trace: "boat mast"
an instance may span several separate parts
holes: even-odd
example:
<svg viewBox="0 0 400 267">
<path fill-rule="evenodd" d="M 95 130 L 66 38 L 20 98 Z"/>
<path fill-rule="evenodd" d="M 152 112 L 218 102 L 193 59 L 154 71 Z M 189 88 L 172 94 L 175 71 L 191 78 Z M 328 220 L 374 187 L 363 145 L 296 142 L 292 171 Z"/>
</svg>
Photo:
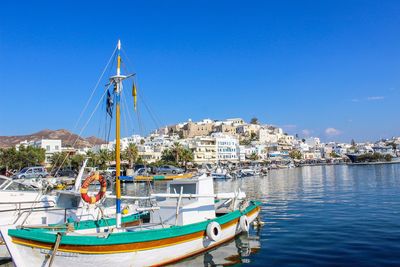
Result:
<svg viewBox="0 0 400 267">
<path fill-rule="evenodd" d="M 116 186 L 115 184 L 116 190 L 116 225 L 118 228 L 121 227 L 121 199 L 120 176 L 120 169 L 121 171 L 120 164 L 120 96 L 122 88 L 122 81 L 127 77 L 120 74 L 121 58 L 120 54 L 121 44 L 120 40 L 118 40 L 117 49 L 117 71 L 116 75 L 110 78 L 110 81 L 114 83 L 114 92 L 116 95 L 116 142 L 115 149 L 116 171 Z"/>
<path fill-rule="evenodd" d="M 110 83 L 114 84 L 114 91 L 116 98 L 116 141 L 115 150 L 116 172 L 116 182 L 115 186 L 116 190 L 116 225 L 119 229 L 121 226 L 121 197 L 120 176 L 121 169 L 120 166 L 120 148 L 121 150 L 120 143 L 120 100 L 121 94 L 123 87 L 122 81 L 126 79 L 134 76 L 136 74 L 121 75 L 121 58 L 120 54 L 121 48 L 121 43 L 118 39 L 117 50 L 117 72 L 115 76 L 110 77 Z"/>
</svg>

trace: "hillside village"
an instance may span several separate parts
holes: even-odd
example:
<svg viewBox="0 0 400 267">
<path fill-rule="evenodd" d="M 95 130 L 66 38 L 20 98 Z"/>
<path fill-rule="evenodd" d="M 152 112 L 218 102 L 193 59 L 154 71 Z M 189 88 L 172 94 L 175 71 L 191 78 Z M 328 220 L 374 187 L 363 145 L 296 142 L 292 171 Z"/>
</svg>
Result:
<svg viewBox="0 0 400 267">
<path fill-rule="evenodd" d="M 261 125 L 255 117 L 248 123 L 240 118 L 217 120 L 205 119 L 197 122 L 189 121 L 168 126 L 158 129 L 146 137 L 138 135 L 121 138 L 121 149 L 125 150 L 131 143 L 136 145 L 140 159 L 147 163 L 154 163 L 162 159 L 163 152 L 177 143 L 193 152 L 193 164 L 214 163 L 233 163 L 251 161 L 282 162 L 287 162 L 291 161 L 307 163 L 331 163 L 348 161 L 346 154 L 353 153 L 374 153 L 389 154 L 394 157 L 399 155 L 400 137 L 378 141 L 374 143 L 340 143 L 334 142 L 322 143 L 318 137 L 309 137 L 300 139 L 296 136 L 285 133 L 282 128 L 270 125 Z M 49 166 L 51 157 L 55 153 L 66 152 L 83 155 L 89 152 L 96 153 L 106 150 L 113 151 L 115 147 L 115 140 L 108 143 L 90 145 L 74 147 L 69 144 L 65 147 L 61 139 L 40 139 L 38 140 L 24 140 L 15 145 L 17 149 L 22 145 L 42 148 L 46 150 L 45 164 Z"/>
</svg>

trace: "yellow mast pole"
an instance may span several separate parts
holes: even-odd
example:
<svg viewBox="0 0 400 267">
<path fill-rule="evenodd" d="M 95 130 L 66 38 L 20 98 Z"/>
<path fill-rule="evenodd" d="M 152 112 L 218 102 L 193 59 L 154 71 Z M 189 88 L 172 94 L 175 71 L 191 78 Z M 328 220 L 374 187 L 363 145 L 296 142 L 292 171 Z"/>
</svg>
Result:
<svg viewBox="0 0 400 267">
<path fill-rule="evenodd" d="M 122 79 L 117 79 L 121 76 L 120 71 L 121 60 L 120 53 L 121 43 L 119 39 L 117 47 L 118 48 L 117 67 L 117 73 L 115 82 L 116 102 L 116 144 L 115 148 L 116 166 L 116 225 L 118 228 L 121 227 L 121 222 L 122 218 L 121 213 L 121 199 L 120 176 L 120 169 L 121 171 L 120 164 L 120 96 Z"/>
</svg>

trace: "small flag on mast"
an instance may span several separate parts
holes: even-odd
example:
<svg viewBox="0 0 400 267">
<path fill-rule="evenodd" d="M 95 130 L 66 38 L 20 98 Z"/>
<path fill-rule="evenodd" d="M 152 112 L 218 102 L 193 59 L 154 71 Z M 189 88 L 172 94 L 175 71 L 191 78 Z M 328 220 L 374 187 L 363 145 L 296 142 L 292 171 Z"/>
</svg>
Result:
<svg viewBox="0 0 400 267">
<path fill-rule="evenodd" d="M 132 90 L 132 94 L 134 101 L 134 109 L 136 112 L 137 106 L 137 90 L 135 84 L 135 82 L 133 82 Z"/>
<path fill-rule="evenodd" d="M 114 105 L 112 97 L 108 89 L 107 92 L 106 107 L 107 114 L 108 113 L 112 119 L 112 117 L 113 103 Z"/>
</svg>

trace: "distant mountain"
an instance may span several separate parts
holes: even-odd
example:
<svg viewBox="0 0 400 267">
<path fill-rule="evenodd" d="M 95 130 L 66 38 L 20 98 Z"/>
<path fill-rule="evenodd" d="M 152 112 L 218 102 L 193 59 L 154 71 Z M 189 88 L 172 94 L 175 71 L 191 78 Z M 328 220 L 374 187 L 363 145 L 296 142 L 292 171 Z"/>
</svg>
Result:
<svg viewBox="0 0 400 267">
<path fill-rule="evenodd" d="M 62 147 L 69 146 L 73 146 L 77 148 L 92 146 L 98 144 L 102 144 L 107 143 L 101 139 L 94 136 L 89 137 L 85 138 L 80 137 L 76 134 L 72 133 L 69 131 L 64 129 L 54 130 L 45 129 L 36 133 L 31 134 L 27 135 L 13 136 L 0 136 L 0 148 L 4 148 L 13 147 L 22 141 L 29 140 L 27 141 L 46 139 L 58 139 L 62 140 Z"/>
</svg>

